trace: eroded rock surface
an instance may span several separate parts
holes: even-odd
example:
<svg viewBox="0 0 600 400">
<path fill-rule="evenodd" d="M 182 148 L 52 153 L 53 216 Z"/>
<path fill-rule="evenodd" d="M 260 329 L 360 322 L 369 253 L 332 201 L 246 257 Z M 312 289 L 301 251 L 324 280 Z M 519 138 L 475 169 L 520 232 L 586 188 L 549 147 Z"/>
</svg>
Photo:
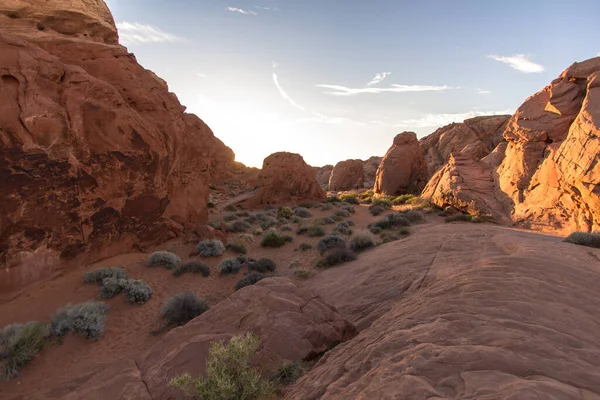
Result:
<svg viewBox="0 0 600 400">
<path fill-rule="evenodd" d="M 331 172 L 328 186 L 330 191 L 345 191 L 355 189 L 362 189 L 364 185 L 364 164 L 362 160 L 354 159 L 356 160 L 347 160 L 337 163 Z"/>
<path fill-rule="evenodd" d="M 372 189 L 375 183 L 376 175 L 378 168 L 382 161 L 383 157 L 373 156 L 368 159 L 364 161 L 364 181 L 365 179 L 364 187 Z"/>
<path fill-rule="evenodd" d="M 312 167 L 315 172 L 317 181 L 321 187 L 325 190 L 328 188 L 330 176 L 332 171 L 334 167 L 333 165 L 326 165 L 322 167 Z"/>
</svg>

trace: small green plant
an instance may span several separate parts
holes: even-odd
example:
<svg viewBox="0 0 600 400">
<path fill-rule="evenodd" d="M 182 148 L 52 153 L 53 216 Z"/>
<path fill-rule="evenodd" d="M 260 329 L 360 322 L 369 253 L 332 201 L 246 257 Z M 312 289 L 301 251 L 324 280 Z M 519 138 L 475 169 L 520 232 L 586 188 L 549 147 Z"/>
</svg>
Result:
<svg viewBox="0 0 600 400">
<path fill-rule="evenodd" d="M 177 277 L 181 276 L 181 275 L 190 273 L 193 274 L 200 274 L 204 277 L 208 277 L 210 274 L 210 266 L 202 262 L 198 261 L 189 261 L 182 264 L 177 268 L 173 271 L 173 275 Z"/>
<path fill-rule="evenodd" d="M 330 217 L 323 217 L 318 220 L 318 223 L 324 225 L 328 225 L 335 224 L 336 222 L 336 220 L 334 218 Z"/>
<path fill-rule="evenodd" d="M 350 239 L 349 248 L 356 252 L 359 252 L 376 246 L 376 240 L 372 233 L 368 231 L 364 231 L 358 233 Z"/>
<path fill-rule="evenodd" d="M 339 197 L 342 202 L 346 202 L 352 204 L 359 204 L 358 196 L 354 193 L 344 193 Z"/>
<path fill-rule="evenodd" d="M 355 207 L 350 205 L 346 205 L 341 207 L 341 210 L 346 211 L 352 214 L 356 213 L 355 212 Z"/>
<path fill-rule="evenodd" d="M 108 299 L 112 298 L 116 296 L 122 292 L 123 288 L 121 284 L 121 280 L 113 277 L 107 277 L 102 281 L 102 285 L 100 290 L 99 297 L 103 299 Z"/>
<path fill-rule="evenodd" d="M 196 294 L 189 291 L 176 294 L 163 302 L 160 310 L 161 316 L 166 326 L 180 326 L 185 324 L 210 309 L 209 305 Z"/>
<path fill-rule="evenodd" d="M 246 211 L 240 211 L 242 212 L 237 212 L 234 214 L 238 217 L 249 217 L 250 215 L 250 213 Z"/>
<path fill-rule="evenodd" d="M 376 227 L 384 230 L 389 229 L 396 227 L 403 226 L 410 226 L 410 222 L 403 216 L 399 214 L 390 214 L 376 221 L 369 225 L 369 227 Z"/>
<path fill-rule="evenodd" d="M 285 231 L 292 231 L 293 229 L 294 228 L 290 225 L 284 225 L 280 227 L 280 229 L 282 232 Z"/>
<path fill-rule="evenodd" d="M 262 258 L 257 261 L 249 263 L 248 268 L 249 270 L 258 272 L 263 273 L 271 273 L 275 271 L 276 269 L 276 264 L 271 259 L 267 258 Z"/>
<path fill-rule="evenodd" d="M 73 305 L 68 305 L 59 309 L 52 315 L 50 325 L 50 332 L 52 336 L 61 337 L 71 332 L 79 334 L 89 339 L 99 339 L 104 332 L 104 327 L 107 314 L 110 308 L 106 303 L 100 302 L 89 302 Z"/>
<path fill-rule="evenodd" d="M 351 217 L 351 216 L 350 212 L 342 209 L 338 210 L 332 215 L 335 217 L 342 219 Z"/>
<path fill-rule="evenodd" d="M 376 226 L 371 226 L 370 225 L 369 230 L 372 234 L 379 234 L 383 231 L 382 230 L 380 227 Z"/>
<path fill-rule="evenodd" d="M 398 196 L 393 199 L 392 202 L 395 205 L 401 205 L 405 204 L 410 200 L 414 198 L 415 196 L 411 194 L 404 194 L 399 196 Z"/>
<path fill-rule="evenodd" d="M 333 208 L 333 205 L 330 203 L 324 203 L 319 207 L 321 211 L 325 211 L 329 210 Z"/>
<path fill-rule="evenodd" d="M 352 250 L 345 248 L 340 247 L 336 247 L 327 251 L 320 261 L 316 265 L 321 268 L 326 268 L 342 264 L 346 262 L 356 260 L 356 255 Z"/>
<path fill-rule="evenodd" d="M 317 244 L 317 249 L 322 253 L 330 249 L 335 248 L 346 248 L 346 240 L 341 236 L 331 234 L 333 235 L 328 235 L 321 238 Z"/>
<path fill-rule="evenodd" d="M 425 221 L 425 216 L 423 212 L 418 210 L 410 210 L 403 214 L 403 215 L 406 219 L 412 223 L 422 222 Z"/>
<path fill-rule="evenodd" d="M 296 233 L 299 234 L 306 234 L 310 237 L 317 237 L 324 236 L 325 234 L 325 230 L 323 226 L 317 223 L 312 223 L 314 224 L 307 225 L 303 225 L 299 227 Z"/>
<path fill-rule="evenodd" d="M 252 234 L 244 233 L 239 236 L 238 239 L 250 243 L 254 241 L 254 237 Z"/>
<path fill-rule="evenodd" d="M 173 253 L 165 251 L 156 251 L 148 257 L 146 262 L 147 266 L 152 267 L 164 267 L 168 269 L 173 269 L 177 267 L 181 263 L 181 259 Z"/>
<path fill-rule="evenodd" d="M 306 279 L 310 278 L 310 272 L 306 270 L 300 269 L 294 271 L 294 276 L 300 279 Z"/>
<path fill-rule="evenodd" d="M 373 197 L 374 193 L 373 190 L 367 190 L 359 195 L 360 199 L 362 200 Z"/>
<path fill-rule="evenodd" d="M 216 257 L 222 255 L 225 250 L 225 247 L 221 241 L 216 239 L 205 240 L 200 242 L 197 246 L 197 251 L 201 257 Z"/>
<path fill-rule="evenodd" d="M 352 221 L 341 221 L 331 233 L 336 234 L 351 235 L 353 232 L 351 228 L 354 224 Z"/>
<path fill-rule="evenodd" d="M 233 205 L 229 205 L 225 207 L 225 211 L 233 212 L 236 211 L 236 207 Z"/>
<path fill-rule="evenodd" d="M 328 196 L 324 202 L 325 203 L 337 203 L 341 202 L 340 198 L 339 198 L 336 196 L 330 196 L 329 198 Z"/>
<path fill-rule="evenodd" d="M 306 243 L 301 243 L 299 247 L 300 250 L 302 251 L 306 251 L 311 249 L 314 247 L 310 244 Z"/>
<path fill-rule="evenodd" d="M 226 230 L 227 232 L 236 233 L 244 233 L 251 228 L 251 226 L 248 222 L 242 221 L 236 221 L 226 225 Z"/>
<path fill-rule="evenodd" d="M 455 214 L 457 215 L 452 215 L 445 218 L 444 220 L 446 223 L 457 222 L 471 222 L 472 218 L 472 216 L 468 214 Z"/>
<path fill-rule="evenodd" d="M 380 196 L 382 197 L 374 198 L 372 201 L 372 206 L 381 206 L 385 208 L 386 209 L 390 209 L 392 206 L 392 197 L 388 196 Z"/>
<path fill-rule="evenodd" d="M 277 369 L 272 378 L 275 383 L 282 386 L 286 386 L 290 385 L 294 383 L 307 372 L 310 368 L 310 364 L 304 361 L 296 361 L 287 363 Z"/>
<path fill-rule="evenodd" d="M 242 262 L 237 258 L 230 258 L 222 261 L 221 262 L 219 266 L 219 271 L 221 276 L 226 275 L 234 274 L 238 273 L 242 266 Z"/>
<path fill-rule="evenodd" d="M 229 400 L 257 400 L 267 398 L 273 395 L 274 389 L 272 384 L 251 367 L 251 360 L 258 350 L 259 346 L 259 341 L 257 337 L 249 333 L 242 336 L 235 336 L 226 344 L 222 342 L 212 342 L 206 365 L 206 378 L 201 377 L 193 378 L 189 373 L 174 378 L 169 382 L 170 386 L 181 389 L 186 396 L 200 399 Z"/>
<path fill-rule="evenodd" d="M 263 233 L 263 229 L 259 227 L 258 227 L 253 231 L 254 235 L 259 236 L 257 235 L 262 235 Z"/>
<path fill-rule="evenodd" d="M 2 377 L 6 380 L 12 379 L 24 367 L 41 351 L 49 334 L 49 329 L 47 325 L 34 321 L 23 324 L 12 324 L 5 327 L 0 331 L 0 364 L 2 368 Z"/>
<path fill-rule="evenodd" d="M 268 217 L 268 219 L 261 222 L 260 225 L 261 229 L 266 230 L 272 227 L 279 225 L 279 221 L 278 221 L 271 217 Z"/>
<path fill-rule="evenodd" d="M 274 230 L 270 230 L 265 233 L 261 242 L 261 246 L 263 247 L 278 248 L 283 246 L 287 241 L 285 237 L 278 232 Z"/>
<path fill-rule="evenodd" d="M 128 302 L 138 304 L 144 304 L 151 298 L 153 294 L 153 290 L 148 284 L 143 281 L 139 280 L 127 279 L 129 280 L 121 280 L 118 282 L 122 285 L 122 290 Z"/>
<path fill-rule="evenodd" d="M 216 220 L 214 221 L 210 221 L 209 220 L 208 225 L 217 230 L 221 230 L 221 228 L 222 222 L 220 220 Z"/>
<path fill-rule="evenodd" d="M 600 248 L 600 233 L 577 232 L 573 232 L 563 240 L 566 242 L 578 245 L 596 248 Z"/>
<path fill-rule="evenodd" d="M 386 211 L 386 208 L 382 206 L 378 205 L 372 205 L 369 207 L 369 211 L 373 216 L 377 216 Z"/>
<path fill-rule="evenodd" d="M 127 272 L 122 268 L 102 268 L 89 272 L 85 273 L 83 279 L 84 283 L 89 284 L 102 284 L 103 280 L 106 278 L 127 279 L 128 277 Z"/>
<path fill-rule="evenodd" d="M 255 214 L 251 214 L 246 218 L 245 218 L 244 222 L 246 222 L 250 224 L 253 224 L 257 222 L 258 220 L 258 219 Z"/>
<path fill-rule="evenodd" d="M 278 210 L 277 214 L 277 218 L 288 219 L 289 219 L 295 214 L 293 209 L 288 207 L 280 207 Z"/>
<path fill-rule="evenodd" d="M 224 215 L 223 220 L 226 222 L 230 222 L 235 220 L 238 219 L 238 216 L 234 214 L 230 214 L 225 216 Z"/>
<path fill-rule="evenodd" d="M 259 272 L 252 272 L 238 281 L 235 286 L 234 289 L 236 291 L 241 289 L 244 287 L 252 285 L 258 282 L 266 277 L 265 275 Z"/>
<path fill-rule="evenodd" d="M 230 251 L 234 253 L 241 254 L 245 254 L 247 253 L 247 249 L 244 243 L 240 241 L 235 241 L 237 242 L 232 242 L 227 244 L 226 248 Z"/>
<path fill-rule="evenodd" d="M 312 217 L 312 213 L 306 208 L 302 207 L 296 207 L 294 210 L 296 216 L 300 217 L 301 218 L 308 218 Z"/>
</svg>

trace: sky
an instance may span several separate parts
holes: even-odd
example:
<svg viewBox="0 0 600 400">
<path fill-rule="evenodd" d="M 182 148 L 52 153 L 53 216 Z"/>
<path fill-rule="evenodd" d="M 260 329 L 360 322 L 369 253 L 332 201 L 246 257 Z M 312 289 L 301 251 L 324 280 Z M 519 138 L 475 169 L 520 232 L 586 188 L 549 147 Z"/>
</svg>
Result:
<svg viewBox="0 0 600 400">
<path fill-rule="evenodd" d="M 166 80 L 183 105 L 206 122 L 217 136 L 235 151 L 237 161 L 259 168 L 266 156 L 278 151 L 300 153 L 308 164 L 319 166 L 347 159 L 384 155 L 398 132 L 413 131 L 422 137 L 449 123 L 480 115 L 511 114 L 530 96 L 547 85 L 572 63 L 600 55 L 600 23 L 600 0 L 506 0 L 502 1 L 468 0 L 107 0 L 118 27 L 121 43 L 134 53 L 141 64 Z"/>
</svg>

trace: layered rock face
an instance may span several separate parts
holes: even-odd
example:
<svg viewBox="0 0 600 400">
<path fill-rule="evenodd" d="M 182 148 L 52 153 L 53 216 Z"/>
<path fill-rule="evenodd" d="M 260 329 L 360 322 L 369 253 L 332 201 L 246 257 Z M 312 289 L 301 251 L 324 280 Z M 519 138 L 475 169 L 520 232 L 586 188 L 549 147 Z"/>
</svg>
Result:
<svg viewBox="0 0 600 400">
<path fill-rule="evenodd" d="M 305 201 L 321 201 L 325 199 L 325 193 L 318 183 L 313 168 L 308 165 L 300 155 L 293 153 L 283 152 L 279 152 L 270 155 L 264 160 L 262 169 L 259 176 L 259 188 L 256 194 L 247 200 L 246 207 L 257 207 L 263 205 L 272 204 L 291 203 Z"/>
<path fill-rule="evenodd" d="M 461 123 L 454 123 L 443 127 L 437 130 L 433 133 L 421 139 L 419 142 L 427 163 L 429 171 L 429 176 L 431 176 L 448 161 L 451 154 L 461 153 L 466 156 L 478 160 L 489 154 L 503 139 L 503 133 L 510 117 L 509 115 L 502 115 L 498 116 L 485 116 L 468 119 Z"/>
<path fill-rule="evenodd" d="M 331 173 L 328 185 L 330 191 L 343 191 L 363 188 L 364 184 L 364 166 L 362 160 L 354 159 L 356 160 L 350 160 L 342 161 L 336 164 Z"/>
<path fill-rule="evenodd" d="M 548 228 L 565 232 L 577 230 L 591 231 L 600 229 L 600 57 L 580 63 L 575 63 L 548 86 L 528 99 L 510 119 L 503 133 L 504 141 L 499 143 L 492 153 L 481 159 L 478 165 L 480 173 L 468 175 L 457 171 L 456 163 L 451 162 L 433 177 L 423 195 L 441 205 L 450 205 L 466 210 L 464 205 L 474 200 L 468 191 L 460 190 L 444 181 L 449 178 L 443 176 L 453 170 L 454 177 L 460 175 L 461 187 L 483 187 L 475 181 L 489 180 L 495 183 L 491 187 L 487 182 L 478 194 L 479 198 L 486 198 L 484 211 L 491 209 L 500 210 L 514 221 L 533 227 Z M 477 161 L 479 156 L 463 150 L 460 157 Z"/>
<path fill-rule="evenodd" d="M 393 144 L 384 157 L 377 171 L 374 189 L 375 193 L 390 195 L 397 195 L 409 193 L 415 194 L 421 192 L 427 181 L 427 165 L 415 133 L 411 132 L 404 132 L 397 135 L 394 139 Z"/>
<path fill-rule="evenodd" d="M 363 162 L 364 166 L 364 181 L 365 179 L 364 187 L 373 188 L 375 181 L 378 168 L 381 163 L 383 158 L 377 156 L 373 156 Z"/>
<path fill-rule="evenodd" d="M 166 239 L 185 224 L 205 223 L 208 182 L 219 177 L 233 166 L 234 155 L 197 116 L 188 114 L 164 81 L 138 64 L 134 56 L 118 43 L 117 31 L 110 12 L 102 0 L 82 1 L 0 0 L 0 176 L 0 263 L 18 263 L 21 255 L 45 245 L 65 259 L 86 252 L 91 258 L 100 253 L 104 256 Z"/>
<path fill-rule="evenodd" d="M 327 189 L 329 184 L 331 173 L 334 167 L 333 165 L 326 165 L 322 167 L 313 167 L 314 173 L 315 171 L 317 181 L 322 188 Z"/>
</svg>

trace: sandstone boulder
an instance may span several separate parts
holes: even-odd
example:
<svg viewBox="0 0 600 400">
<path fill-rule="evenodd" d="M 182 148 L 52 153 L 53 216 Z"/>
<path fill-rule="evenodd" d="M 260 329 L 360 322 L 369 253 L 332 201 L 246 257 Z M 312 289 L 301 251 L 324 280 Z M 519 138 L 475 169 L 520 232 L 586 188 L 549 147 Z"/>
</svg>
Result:
<svg viewBox="0 0 600 400">
<path fill-rule="evenodd" d="M 416 194 L 420 193 L 427 181 L 427 165 L 415 133 L 411 132 L 404 132 L 397 135 L 394 139 L 393 144 L 384 157 L 377 171 L 374 189 L 375 193 L 390 195 L 397 195 L 409 193 Z"/>
<path fill-rule="evenodd" d="M 373 156 L 368 159 L 364 161 L 364 187 L 372 189 L 375 183 L 376 174 L 383 157 Z"/>
<path fill-rule="evenodd" d="M 510 117 L 509 115 L 501 115 L 499 116 L 485 116 L 468 119 L 461 123 L 453 123 L 438 129 L 433 133 L 419 140 L 419 142 L 427 163 L 430 177 L 446 163 L 452 153 L 460 153 L 471 158 L 478 160 L 488 155 L 503 139 L 503 133 Z"/>
<path fill-rule="evenodd" d="M 331 173 L 328 186 L 330 191 L 344 191 L 363 188 L 364 184 L 364 165 L 362 160 L 354 159 L 356 160 L 348 160 L 342 161 L 336 164 Z"/>
<path fill-rule="evenodd" d="M 188 114 L 164 82 L 138 64 L 134 56 L 118 43 L 117 29 L 104 1 L 82 1 L 2 0 L 0 4 L 0 177 L 0 264 L 28 268 L 18 262 L 22 253 L 45 247 L 54 251 L 64 259 L 80 255 L 90 260 L 158 242 L 173 236 L 169 220 L 197 225 L 205 223 L 207 215 L 206 202 L 211 175 L 219 174 L 233 164 L 233 152 L 221 143 L 198 117 Z"/>
<path fill-rule="evenodd" d="M 257 192 L 254 196 L 247 200 L 246 206 L 251 207 L 257 207 L 262 205 L 273 204 L 308 201 L 321 201 L 325 199 L 325 193 L 317 182 L 313 168 L 306 164 L 302 156 L 293 153 L 283 152 L 278 152 L 269 156 L 264 160 L 262 169 L 259 175 L 259 188 Z"/>
<path fill-rule="evenodd" d="M 322 167 L 312 167 L 315 172 L 317 181 L 321 187 L 325 190 L 328 188 L 331 173 L 333 169 L 333 165 L 326 165 Z"/>
</svg>

